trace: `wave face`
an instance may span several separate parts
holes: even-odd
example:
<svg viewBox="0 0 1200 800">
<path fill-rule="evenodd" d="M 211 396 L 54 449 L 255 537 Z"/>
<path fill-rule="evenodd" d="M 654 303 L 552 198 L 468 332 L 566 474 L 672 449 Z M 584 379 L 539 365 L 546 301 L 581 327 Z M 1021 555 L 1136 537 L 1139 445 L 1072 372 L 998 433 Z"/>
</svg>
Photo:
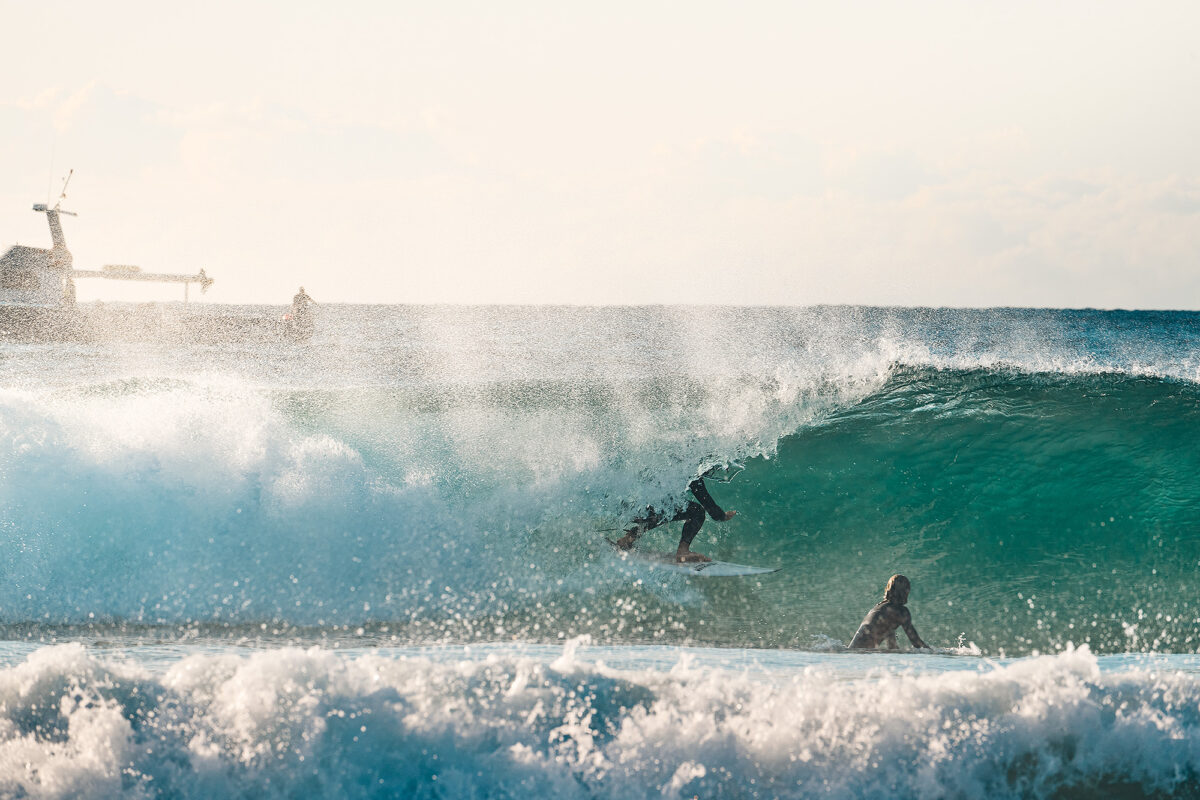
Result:
<svg viewBox="0 0 1200 800">
<path fill-rule="evenodd" d="M 785 677 L 681 662 L 671 670 L 615 669 L 583 660 L 570 645 L 553 661 L 500 653 L 474 660 L 342 654 L 319 648 L 272 650 L 249 655 L 193 655 L 156 672 L 134 663 L 89 655 L 80 644 L 38 649 L 24 664 L 0 672 L 0 794 L 16 797 L 213 797 L 466 798 L 909 797 L 1013 798 L 1194 797 L 1200 773 L 1200 680 L 1194 672 L 1124 666 L 1104 669 L 1086 648 L 981 670 L 848 677 L 828 668 L 789 669 Z"/>
<path fill-rule="evenodd" d="M 911 577 L 914 620 L 925 639 L 944 646 L 971 640 L 988 654 L 1023 654 L 1087 642 L 1095 652 L 1195 651 L 1200 557 L 1200 314 L 1173 313 L 821 309 L 462 309 L 333 307 L 307 347 L 0 346 L 0 623 L 10 635 L 43 639 L 80 628 L 126 635 L 280 636 L 311 641 L 360 636 L 383 641 L 557 640 L 585 633 L 605 642 L 674 642 L 756 647 L 807 647 L 848 638 L 893 571 Z M 746 467 L 730 482 L 709 484 L 715 499 L 739 517 L 705 525 L 694 548 L 724 560 L 782 566 L 782 572 L 752 580 L 685 580 L 615 559 L 604 538 L 646 508 L 681 504 L 692 476 L 737 461 Z M 646 547 L 673 548 L 677 524 L 647 534 Z"/>
<path fill-rule="evenodd" d="M 1200 604 L 1193 590 L 1200 575 L 1200 391 L 1195 384 L 1119 375 L 1075 375 L 898 368 L 879 392 L 782 442 L 776 460 L 755 465 L 725 496 L 755 513 L 762 525 L 737 552 L 790 566 L 760 597 L 780 610 L 779 638 L 793 645 L 799 639 L 787 631 L 849 636 L 891 571 L 903 571 L 914 583 L 910 604 L 919 630 L 938 643 L 954 642 L 959 634 L 992 652 L 1052 651 L 1071 641 L 1110 651 L 1141 649 L 1195 651 Z"/>
</svg>

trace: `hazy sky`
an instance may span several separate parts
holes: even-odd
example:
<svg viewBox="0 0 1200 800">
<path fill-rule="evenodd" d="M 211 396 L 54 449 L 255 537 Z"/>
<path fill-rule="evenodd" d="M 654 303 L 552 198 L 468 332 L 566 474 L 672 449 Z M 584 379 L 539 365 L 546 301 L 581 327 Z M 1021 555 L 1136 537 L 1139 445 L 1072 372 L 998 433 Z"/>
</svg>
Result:
<svg viewBox="0 0 1200 800">
<path fill-rule="evenodd" d="M 218 279 L 206 300 L 286 303 L 301 282 L 316 300 L 362 302 L 881 304 L 1200 308 L 1200 2 L 730 2 L 277 2 L 0 2 L 0 248 L 19 242 L 48 247 L 44 218 L 29 211 L 76 169 L 64 207 L 81 214 L 65 224 L 77 267 L 130 262 L 154 271 L 207 271 Z M 80 283 L 80 299 L 114 295 L 110 284 Z M 155 286 L 149 294 L 173 300 L 180 290 Z"/>
</svg>

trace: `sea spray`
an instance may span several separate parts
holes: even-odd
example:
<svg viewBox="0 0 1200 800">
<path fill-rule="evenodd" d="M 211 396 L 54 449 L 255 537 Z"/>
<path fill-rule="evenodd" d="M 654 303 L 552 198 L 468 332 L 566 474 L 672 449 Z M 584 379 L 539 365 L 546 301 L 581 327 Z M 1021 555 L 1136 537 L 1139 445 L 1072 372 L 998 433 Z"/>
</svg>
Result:
<svg viewBox="0 0 1200 800">
<path fill-rule="evenodd" d="M 403 339 L 372 310 L 330 316 L 346 335 L 321 347 L 217 352 L 210 350 L 12 349 L 0 401 L 0 526 L 8 546 L 0 590 L 0 620 L 21 637 L 81 626 L 122 631 L 155 629 L 324 639 L 360 629 L 384 641 L 558 640 L 585 633 L 611 641 L 802 647 L 821 636 L 844 641 L 896 568 L 914 578 L 914 617 L 925 638 L 947 644 L 963 633 L 992 655 L 1052 651 L 1076 640 L 1103 652 L 1195 649 L 1200 424 L 1195 315 L 837 309 L 589 310 L 452 310 L 420 313 Z M 701 583 L 640 571 L 613 559 L 604 538 L 652 505 L 663 509 L 686 501 L 685 484 L 702 470 L 738 460 L 747 468 L 730 482 L 709 484 L 719 502 L 742 513 L 730 523 L 706 523 L 695 549 L 723 559 L 785 568 L 767 579 Z M 670 550 L 679 529 L 670 525 L 645 537 L 644 547 Z"/>
<path fill-rule="evenodd" d="M 0 344 L 0 689 L 0 796 L 61 797 L 930 797 L 1194 797 L 1197 780 L 1197 584 L 1200 570 L 1200 313 L 882 309 L 328 307 L 308 344 Z M 666 511 L 687 500 L 686 483 L 710 469 L 710 492 L 738 517 L 706 523 L 693 548 L 722 559 L 783 568 L 751 579 L 706 579 L 664 574 L 615 557 L 605 539 L 651 505 Z M 896 570 L 913 579 L 909 610 L 931 653 L 848 653 L 843 646 Z M 640 546 L 671 551 L 678 524 L 650 531 Z"/>
<path fill-rule="evenodd" d="M 20 665 L 0 670 L 0 793 L 41 797 L 138 796 L 172 798 L 325 796 L 643 798 L 668 797 L 929 797 L 1189 796 L 1200 773 L 1200 680 L 1195 670 L 1170 670 L 1162 659 L 1133 664 L 1098 659 L 1085 648 L 1006 664 L 948 659 L 919 673 L 892 669 L 867 654 L 800 668 L 784 654 L 761 653 L 758 666 L 722 666 L 711 653 L 678 656 L 674 666 L 606 667 L 604 658 L 644 659 L 651 666 L 673 656 L 661 649 L 624 650 L 574 643 L 558 653 L 528 654 L 492 647 L 475 654 L 461 648 L 346 654 L 316 648 L 189 656 L 155 668 L 70 645 L 40 649 Z"/>
</svg>

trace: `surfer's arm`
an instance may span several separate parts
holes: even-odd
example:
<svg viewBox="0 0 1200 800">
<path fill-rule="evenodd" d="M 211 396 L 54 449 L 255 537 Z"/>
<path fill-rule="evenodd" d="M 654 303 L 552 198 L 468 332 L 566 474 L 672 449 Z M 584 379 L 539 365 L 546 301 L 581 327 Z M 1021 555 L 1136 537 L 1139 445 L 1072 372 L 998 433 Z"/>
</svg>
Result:
<svg viewBox="0 0 1200 800">
<path fill-rule="evenodd" d="M 727 513 L 719 507 L 708 492 L 702 478 L 698 478 L 689 484 L 689 489 L 693 495 L 713 520 L 722 521 L 730 519 L 736 512 L 731 511 Z"/>
<path fill-rule="evenodd" d="M 929 649 L 929 646 L 922 641 L 911 621 L 911 615 L 906 608 L 901 624 L 904 631 L 912 644 L 916 648 L 922 648 Z"/>
<path fill-rule="evenodd" d="M 889 633 L 886 639 L 887 648 L 890 650 L 894 650 L 898 649 L 898 643 L 897 638 L 894 631 Z"/>
</svg>

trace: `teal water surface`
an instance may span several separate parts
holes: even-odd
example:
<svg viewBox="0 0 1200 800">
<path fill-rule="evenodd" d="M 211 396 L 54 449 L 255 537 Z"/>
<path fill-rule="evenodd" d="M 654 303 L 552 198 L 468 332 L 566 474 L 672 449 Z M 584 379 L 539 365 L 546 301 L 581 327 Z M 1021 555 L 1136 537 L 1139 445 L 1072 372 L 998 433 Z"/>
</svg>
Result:
<svg viewBox="0 0 1200 800">
<path fill-rule="evenodd" d="M 1095 653 L 1196 651 L 1200 518 L 1200 315 L 1183 312 L 873 309 L 335 307 L 324 309 L 315 339 L 302 345 L 3 345 L 0 363 L 0 528 L 10 556 L 0 568 L 0 621 L 14 638 L 39 641 L 110 635 L 327 642 L 361 636 L 389 644 L 504 640 L 554 643 L 583 633 L 608 643 L 807 649 L 846 641 L 895 571 L 911 577 L 913 618 L 926 640 L 945 646 L 973 643 L 990 656 L 1018 656 L 1087 643 Z M 638 569 L 613 558 L 605 539 L 651 505 L 668 509 L 686 502 L 688 481 L 715 467 L 711 492 L 737 518 L 706 524 L 693 547 L 721 559 L 783 568 L 776 574 L 743 580 L 695 580 Z M 643 546 L 670 550 L 679 523 L 648 533 Z"/>
</svg>

